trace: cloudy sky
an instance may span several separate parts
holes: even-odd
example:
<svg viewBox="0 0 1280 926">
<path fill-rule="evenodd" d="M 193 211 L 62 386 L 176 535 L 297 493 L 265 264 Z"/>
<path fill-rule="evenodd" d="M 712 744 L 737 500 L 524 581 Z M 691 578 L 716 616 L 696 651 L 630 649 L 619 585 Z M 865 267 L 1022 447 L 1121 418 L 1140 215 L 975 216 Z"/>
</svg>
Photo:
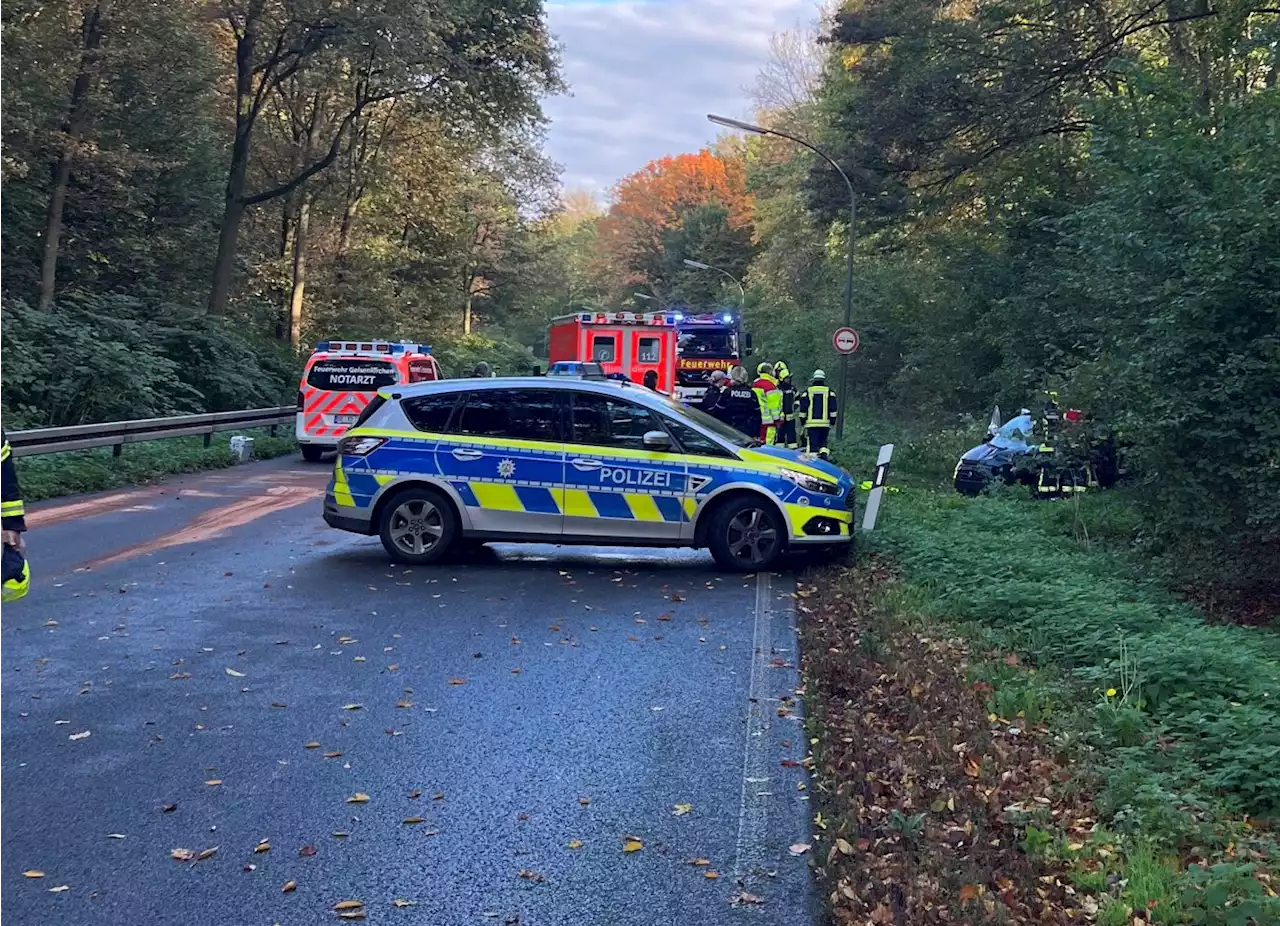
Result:
<svg viewBox="0 0 1280 926">
<path fill-rule="evenodd" d="M 564 168 L 563 182 L 567 189 L 584 188 L 604 202 L 613 184 L 654 157 L 699 149 L 715 138 L 719 130 L 704 119 L 708 111 L 748 119 L 752 112 L 748 91 L 760 66 L 768 57 L 770 36 L 817 18 L 817 0 L 547 0 L 549 26 L 562 45 L 564 73 L 572 94 L 547 101 L 545 108 L 550 120 L 548 154 Z"/>
</svg>

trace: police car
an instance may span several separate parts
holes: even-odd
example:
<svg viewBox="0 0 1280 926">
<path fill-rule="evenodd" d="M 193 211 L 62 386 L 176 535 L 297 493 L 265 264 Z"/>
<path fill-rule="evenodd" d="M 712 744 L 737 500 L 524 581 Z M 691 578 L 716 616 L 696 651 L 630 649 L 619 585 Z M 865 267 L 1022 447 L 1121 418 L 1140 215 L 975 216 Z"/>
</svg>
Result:
<svg viewBox="0 0 1280 926">
<path fill-rule="evenodd" d="M 455 380 L 383 388 L 343 438 L 324 504 L 324 520 L 332 527 L 367 535 L 377 534 L 394 561 L 416 564 L 435 562 L 458 544 L 501 540 L 573 544 L 708 547 L 721 567 L 749 571 L 768 568 L 789 550 L 842 551 L 852 542 L 854 481 L 843 469 L 798 451 L 763 445 L 707 415 L 654 392 L 616 381 L 566 378 Z"/>
</svg>

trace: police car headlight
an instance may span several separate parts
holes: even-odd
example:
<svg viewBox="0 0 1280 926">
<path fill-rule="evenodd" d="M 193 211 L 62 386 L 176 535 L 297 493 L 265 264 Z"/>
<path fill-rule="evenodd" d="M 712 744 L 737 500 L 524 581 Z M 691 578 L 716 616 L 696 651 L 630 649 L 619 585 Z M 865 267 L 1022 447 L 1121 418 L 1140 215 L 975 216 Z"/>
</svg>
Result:
<svg viewBox="0 0 1280 926">
<path fill-rule="evenodd" d="M 362 456 L 369 454 L 386 442 L 386 438 L 368 437 L 360 437 L 356 438 L 345 438 L 339 442 L 339 454 Z"/>
<path fill-rule="evenodd" d="M 831 495 L 839 494 L 840 489 L 838 484 L 800 471 L 785 469 L 780 474 L 785 478 L 808 491 Z"/>
</svg>

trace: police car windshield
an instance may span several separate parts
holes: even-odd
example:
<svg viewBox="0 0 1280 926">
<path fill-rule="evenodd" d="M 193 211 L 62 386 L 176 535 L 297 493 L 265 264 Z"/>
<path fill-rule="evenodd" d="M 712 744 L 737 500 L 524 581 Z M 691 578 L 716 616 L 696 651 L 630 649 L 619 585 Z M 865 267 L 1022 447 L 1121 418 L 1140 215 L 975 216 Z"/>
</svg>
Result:
<svg viewBox="0 0 1280 926">
<path fill-rule="evenodd" d="M 690 419 L 722 439 L 738 447 L 751 448 L 761 446 L 762 442 L 743 433 L 699 409 L 681 403 L 667 396 L 659 396 L 669 407 L 672 412 L 682 417 Z"/>
</svg>

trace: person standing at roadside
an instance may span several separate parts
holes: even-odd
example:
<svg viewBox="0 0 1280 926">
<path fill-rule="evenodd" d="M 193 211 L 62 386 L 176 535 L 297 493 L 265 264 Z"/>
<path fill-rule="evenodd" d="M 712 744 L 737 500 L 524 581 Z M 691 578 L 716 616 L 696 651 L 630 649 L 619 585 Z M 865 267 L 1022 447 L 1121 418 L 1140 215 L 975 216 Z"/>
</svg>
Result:
<svg viewBox="0 0 1280 926">
<path fill-rule="evenodd" d="M 830 453 L 827 444 L 831 426 L 837 416 L 836 400 L 826 382 L 825 372 L 819 369 L 814 371 L 811 383 L 799 400 L 799 419 L 804 425 L 808 452 L 818 455 L 821 459 L 827 459 Z"/>
<path fill-rule="evenodd" d="M 775 374 L 781 396 L 782 419 L 779 429 L 777 444 L 790 449 L 798 448 L 796 417 L 796 395 L 789 368 L 782 360 L 775 365 Z"/>
<path fill-rule="evenodd" d="M 749 375 L 746 369 L 740 365 L 732 368 L 730 372 L 730 383 L 721 395 L 718 405 L 718 418 L 745 435 L 757 438 L 761 429 L 761 416 L 759 398 L 749 382 Z"/>
<path fill-rule="evenodd" d="M 29 588 L 29 567 L 26 560 L 23 534 L 26 530 L 25 517 L 25 508 L 12 456 L 12 450 L 6 433 L 0 428 L 0 518 L 2 522 L 3 582 L 3 601 L 8 602 L 25 596 Z"/>
<path fill-rule="evenodd" d="M 763 362 L 757 368 L 758 377 L 752 385 L 756 393 L 760 409 L 762 423 L 758 438 L 767 445 L 774 445 L 777 441 L 778 427 L 782 421 L 782 396 L 774 376 L 774 368 L 771 363 Z"/>
<path fill-rule="evenodd" d="M 698 407 L 701 411 L 723 420 L 718 408 L 723 397 L 727 382 L 727 375 L 721 370 L 715 370 L 710 374 L 708 388 L 699 401 Z"/>
</svg>

